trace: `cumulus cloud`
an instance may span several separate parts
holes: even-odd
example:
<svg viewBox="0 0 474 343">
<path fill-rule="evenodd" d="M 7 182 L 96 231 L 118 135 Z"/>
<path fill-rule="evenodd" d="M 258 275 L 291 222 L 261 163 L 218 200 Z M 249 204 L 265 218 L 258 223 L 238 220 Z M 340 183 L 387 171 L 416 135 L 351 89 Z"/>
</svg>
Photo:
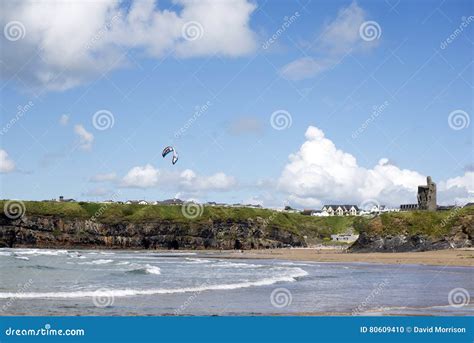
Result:
<svg viewBox="0 0 474 343">
<path fill-rule="evenodd" d="M 87 131 L 81 124 L 78 124 L 74 126 L 74 130 L 75 134 L 79 137 L 79 147 L 84 150 L 90 150 L 92 147 L 92 145 L 94 138 L 93 134 Z"/>
<path fill-rule="evenodd" d="M 157 2 L 150 0 L 132 0 L 129 6 L 124 6 L 124 2 L 114 0 L 90 1 L 32 1 L 8 1 L 3 3 L 0 15 L 0 25 L 3 29 L 7 23 L 16 22 L 17 35 L 13 36 L 1 35 L 2 55 L 1 74 L 5 77 L 16 75 L 25 83 L 33 87 L 43 87 L 49 90 L 65 90 L 86 82 L 103 73 L 127 65 L 127 59 L 123 53 L 128 49 L 139 49 L 151 58 L 159 58 L 167 54 L 172 54 L 179 58 L 214 55 L 229 56 L 241 56 L 253 51 L 256 45 L 254 32 L 249 27 L 250 16 L 257 6 L 247 0 L 213 1 L 174 0 L 181 10 L 159 9 Z"/>
<path fill-rule="evenodd" d="M 126 187 L 147 188 L 153 187 L 158 185 L 159 175 L 160 175 L 160 171 L 149 164 L 143 166 L 137 166 L 132 168 L 125 176 L 122 181 L 122 186 Z"/>
<path fill-rule="evenodd" d="M 11 160 L 8 154 L 5 150 L 1 149 L 0 150 L 0 173 L 7 173 L 11 172 L 15 170 L 15 164 L 13 160 Z"/>
<path fill-rule="evenodd" d="M 92 182 L 103 182 L 114 181 L 118 178 L 117 177 L 116 173 L 112 172 L 111 173 L 97 174 L 91 177 L 90 180 Z"/>
<path fill-rule="evenodd" d="M 439 195 L 438 197 L 439 203 L 444 204 L 453 204 L 462 205 L 466 203 L 474 201 L 474 171 L 467 171 L 464 175 L 448 179 L 448 180 L 440 182 L 438 188 Z"/>
<path fill-rule="evenodd" d="M 284 168 L 278 180 L 277 189 L 285 192 L 290 203 L 306 207 L 318 207 L 328 202 L 341 203 L 352 203 L 359 204 L 365 201 L 375 200 L 380 203 L 396 207 L 403 203 L 416 203 L 416 194 L 418 185 L 426 184 L 426 177 L 416 171 L 401 168 L 391 163 L 387 158 L 383 158 L 372 168 L 366 168 L 359 166 L 354 156 L 337 148 L 335 144 L 325 136 L 324 132 L 316 127 L 310 125 L 305 134 L 306 140 L 297 152 L 289 156 L 289 161 Z M 464 204 L 473 200 L 474 192 L 474 172 L 467 172 L 461 176 L 438 182 L 438 204 Z"/>
<path fill-rule="evenodd" d="M 300 80 L 314 77 L 321 73 L 330 69 L 337 65 L 346 53 L 372 49 L 377 44 L 377 40 L 369 41 L 363 40 L 358 32 L 361 26 L 367 19 L 367 14 L 355 1 L 352 4 L 339 10 L 336 18 L 325 26 L 314 43 L 316 56 L 300 58 L 289 63 L 281 68 L 280 72 L 283 77 L 293 80 Z"/>
<path fill-rule="evenodd" d="M 224 191 L 232 189 L 237 184 L 236 179 L 221 172 L 208 176 L 196 174 L 193 170 L 187 169 L 181 172 L 174 172 L 156 169 L 151 164 L 133 167 L 123 178 L 121 182 L 121 187 L 145 188 L 158 187 L 178 191 L 190 192 L 213 191 Z"/>
<path fill-rule="evenodd" d="M 370 169 L 359 166 L 354 156 L 337 148 L 331 140 L 325 137 L 323 131 L 310 125 L 305 134 L 306 140 L 297 153 L 290 155 L 289 162 L 285 167 L 279 179 L 278 188 L 288 193 L 292 202 L 306 206 L 319 206 L 323 202 L 352 202 L 357 204 L 368 199 L 377 199 L 388 204 L 397 205 L 403 202 L 412 202 L 416 197 L 417 186 L 425 182 L 425 177 L 417 172 L 400 168 L 389 163 L 388 159 L 380 159 L 377 165 Z"/>
</svg>

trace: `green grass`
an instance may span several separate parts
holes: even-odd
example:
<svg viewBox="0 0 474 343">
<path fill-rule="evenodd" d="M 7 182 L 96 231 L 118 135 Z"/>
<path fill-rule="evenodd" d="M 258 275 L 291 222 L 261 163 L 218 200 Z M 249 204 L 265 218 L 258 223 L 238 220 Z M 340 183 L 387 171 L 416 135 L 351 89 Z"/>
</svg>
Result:
<svg viewBox="0 0 474 343">
<path fill-rule="evenodd" d="M 415 234 L 420 233 L 438 237 L 447 234 L 452 226 L 470 216 L 474 216 L 474 206 L 450 211 L 430 212 L 417 211 L 409 212 L 386 213 L 374 218 L 344 216 L 346 217 L 315 217 L 302 215 L 298 213 L 279 212 L 267 209 L 219 207 L 204 206 L 202 215 L 195 219 L 186 218 L 182 212 L 182 206 L 172 205 L 105 204 L 80 202 L 24 201 L 26 215 L 51 216 L 67 219 L 92 219 L 102 223 L 111 223 L 128 222 L 133 223 L 167 221 L 190 224 L 225 222 L 229 221 L 235 223 L 252 221 L 265 222 L 268 229 L 281 229 L 313 238 L 320 239 L 327 238 L 332 234 L 345 232 L 348 228 L 353 227 L 356 232 L 364 231 L 370 234 L 392 235 L 401 234 Z M 4 207 L 6 200 L 0 200 L 0 207 Z"/>
</svg>

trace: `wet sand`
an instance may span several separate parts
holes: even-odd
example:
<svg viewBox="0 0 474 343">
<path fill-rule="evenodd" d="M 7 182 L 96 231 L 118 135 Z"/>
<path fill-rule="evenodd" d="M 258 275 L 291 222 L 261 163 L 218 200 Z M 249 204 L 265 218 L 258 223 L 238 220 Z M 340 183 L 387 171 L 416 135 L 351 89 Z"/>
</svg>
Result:
<svg viewBox="0 0 474 343">
<path fill-rule="evenodd" d="M 233 258 L 258 259 L 280 259 L 300 261 L 331 262 L 360 262 L 390 264 L 416 264 L 446 266 L 474 266 L 474 249 L 455 249 L 419 252 L 393 253 L 348 253 L 340 249 L 322 248 L 305 248 L 301 249 L 295 248 L 277 249 L 224 252 L 219 257 Z"/>
</svg>

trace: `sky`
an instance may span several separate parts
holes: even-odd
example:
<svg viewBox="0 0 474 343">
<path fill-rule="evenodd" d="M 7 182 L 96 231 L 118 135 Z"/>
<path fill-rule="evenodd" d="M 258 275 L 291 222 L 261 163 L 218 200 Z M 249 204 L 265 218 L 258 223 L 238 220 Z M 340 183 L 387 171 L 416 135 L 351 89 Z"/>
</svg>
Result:
<svg viewBox="0 0 474 343">
<path fill-rule="evenodd" d="M 260 204 L 267 207 L 321 208 L 324 204 L 359 204 L 376 203 L 397 207 L 403 203 L 416 203 L 417 185 L 424 184 L 429 174 L 438 185 L 438 204 L 463 204 L 474 200 L 473 101 L 474 4 L 470 1 L 281 1 L 230 0 L 226 1 L 48 1 L 1 1 L 0 18 L 1 35 L 0 132 L 0 199 L 42 200 L 63 197 L 89 201 L 138 199 L 159 200 L 177 197 L 186 200 Z M 162 159 L 161 150 L 172 145 L 179 154 L 179 161 L 173 166 L 170 155 Z"/>
</svg>

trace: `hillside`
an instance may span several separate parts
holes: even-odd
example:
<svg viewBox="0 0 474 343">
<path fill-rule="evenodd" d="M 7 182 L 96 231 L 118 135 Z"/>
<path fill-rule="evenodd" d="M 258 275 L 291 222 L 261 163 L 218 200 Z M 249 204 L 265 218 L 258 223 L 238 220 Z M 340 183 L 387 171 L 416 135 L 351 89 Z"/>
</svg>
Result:
<svg viewBox="0 0 474 343">
<path fill-rule="evenodd" d="M 124 248 L 235 249 L 294 247 L 310 246 L 328 240 L 331 234 L 344 232 L 352 226 L 361 235 L 349 251 L 416 251 L 471 246 L 474 227 L 474 207 L 437 212 L 412 212 L 386 213 L 376 217 L 314 217 L 293 213 L 279 212 L 267 209 L 206 206 L 194 209 L 201 214 L 192 219 L 180 205 L 166 205 L 110 204 L 75 202 L 40 202 L 28 201 L 24 203 L 24 215 L 17 219 L 8 218 L 4 211 L 0 217 L 0 246 Z M 8 202 L 0 201 L 0 206 L 4 209 Z"/>
<path fill-rule="evenodd" d="M 456 208 L 449 211 L 441 211 L 433 212 L 419 211 L 392 213 L 383 214 L 373 219 L 359 218 L 355 220 L 354 226 L 360 235 L 358 241 L 351 246 L 350 251 L 355 252 L 388 252 L 421 251 L 453 248 L 472 247 L 474 234 L 474 206 L 462 208 Z"/>
<path fill-rule="evenodd" d="M 202 214 L 194 218 L 184 215 L 186 211 L 181 205 L 170 205 L 106 204 L 78 202 L 38 202 L 29 201 L 23 202 L 25 211 L 21 218 L 12 220 L 4 215 L 0 218 L 0 244 L 4 246 L 68 246 L 128 248 L 175 248 L 198 249 L 204 248 L 227 249 L 273 248 L 288 246 L 308 246 L 329 238 L 332 233 L 343 232 L 353 224 L 354 217 L 340 217 L 322 218 L 306 216 L 296 213 L 284 213 L 266 209 L 219 207 L 206 206 L 194 209 Z M 0 201 L 0 206 L 5 207 L 6 201 Z M 189 208 L 189 214 L 195 213 Z"/>
</svg>

